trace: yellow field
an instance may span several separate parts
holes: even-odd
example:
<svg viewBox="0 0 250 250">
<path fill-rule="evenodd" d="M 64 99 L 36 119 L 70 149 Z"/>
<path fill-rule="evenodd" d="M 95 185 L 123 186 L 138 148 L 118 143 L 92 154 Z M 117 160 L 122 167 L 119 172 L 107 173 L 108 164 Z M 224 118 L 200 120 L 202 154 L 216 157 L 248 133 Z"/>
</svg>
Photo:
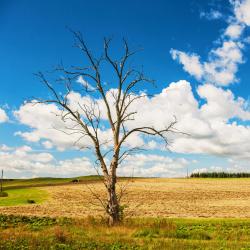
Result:
<svg viewBox="0 0 250 250">
<path fill-rule="evenodd" d="M 127 193 L 121 202 L 129 207 L 125 211 L 129 216 L 144 217 L 154 217 L 158 216 L 165 217 L 183 217 L 193 218 L 197 217 L 232 218 L 250 218 L 250 179 L 135 179 L 127 188 Z M 83 184 L 74 184 L 70 185 L 45 187 L 39 188 L 48 192 L 50 197 L 45 203 L 41 204 L 6 207 L 0 207 L 0 213 L 46 216 L 82 217 L 87 216 L 102 215 L 102 208 L 92 203 L 100 204 L 93 198 L 90 189 L 100 195 L 104 194 L 103 184 L 99 183 L 89 185 Z M 124 185 L 125 181 L 119 184 Z"/>
</svg>

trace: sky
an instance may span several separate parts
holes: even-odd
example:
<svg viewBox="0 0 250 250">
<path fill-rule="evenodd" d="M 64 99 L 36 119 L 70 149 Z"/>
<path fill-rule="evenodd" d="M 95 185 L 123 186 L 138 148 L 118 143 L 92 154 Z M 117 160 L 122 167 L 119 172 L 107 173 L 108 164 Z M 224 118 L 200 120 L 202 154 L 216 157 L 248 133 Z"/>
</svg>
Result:
<svg viewBox="0 0 250 250">
<path fill-rule="evenodd" d="M 99 1 L 58 1 L 26 1 L 0 0 L 0 30 L 1 34 L 0 53 L 1 57 L 0 64 L 0 168 L 4 169 L 5 176 L 9 178 L 20 178 L 44 176 L 53 176 L 62 177 L 95 174 L 94 164 L 95 158 L 92 152 L 75 148 L 74 143 L 75 137 L 66 135 L 55 129 L 63 126 L 62 121 L 55 115 L 59 110 L 57 106 L 51 104 L 31 105 L 25 101 L 40 98 L 48 98 L 49 92 L 34 75 L 37 71 L 50 72 L 57 64 L 84 66 L 86 62 L 80 52 L 74 46 L 74 40 L 69 28 L 82 33 L 87 44 L 95 54 L 99 55 L 103 47 L 103 37 L 112 37 L 113 56 L 119 57 L 122 50 L 122 38 L 126 38 L 131 48 L 144 48 L 135 57 L 133 63 L 137 68 L 142 66 L 147 75 L 156 81 L 156 87 L 142 87 L 141 91 L 146 92 L 153 96 L 136 102 L 134 108 L 138 113 L 133 124 L 126 124 L 131 128 L 135 125 L 150 125 L 161 128 L 170 122 L 174 115 L 178 119 L 177 129 L 189 135 L 169 135 L 170 145 L 169 150 L 158 140 L 151 138 L 147 140 L 138 134 L 127 142 L 127 147 L 143 145 L 148 149 L 127 158 L 118 171 L 119 175 L 170 177 L 181 177 L 194 171 L 210 171 L 249 172 L 250 150 L 250 61 L 250 0 L 204 0 L 188 1 L 182 0 L 170 1 L 136 0 L 119 1 L 115 0 Z M 86 101 L 86 97 L 72 91 L 70 98 L 72 104 Z M 113 88 L 115 83 L 111 70 L 104 72 L 106 82 Z M 110 131 L 106 128 L 100 133 L 105 138 L 110 137 Z M 87 79 L 78 79 L 79 86 Z M 87 140 L 81 144 L 89 144 Z M 107 117 L 103 116 L 104 124 Z"/>
</svg>

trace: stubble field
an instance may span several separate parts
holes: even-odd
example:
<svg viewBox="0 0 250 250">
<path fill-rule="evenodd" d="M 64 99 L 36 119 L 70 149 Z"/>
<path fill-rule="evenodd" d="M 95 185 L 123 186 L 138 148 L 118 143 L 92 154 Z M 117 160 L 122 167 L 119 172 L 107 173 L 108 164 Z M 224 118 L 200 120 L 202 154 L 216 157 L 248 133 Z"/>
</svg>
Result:
<svg viewBox="0 0 250 250">
<path fill-rule="evenodd" d="M 133 182 L 122 181 L 118 184 L 123 186 L 128 184 L 122 202 L 126 208 L 124 213 L 130 217 L 159 217 L 192 218 L 250 218 L 250 179 L 165 179 L 154 178 L 150 179 L 134 179 Z M 57 217 L 85 217 L 90 216 L 103 215 L 102 210 L 98 202 L 93 198 L 92 191 L 104 198 L 104 190 L 102 182 L 87 184 L 74 184 L 59 186 L 36 187 L 36 189 L 42 190 L 46 192 L 48 196 L 47 200 L 41 204 L 14 206 L 0 206 L 0 213 L 5 214 L 14 214 Z"/>
</svg>

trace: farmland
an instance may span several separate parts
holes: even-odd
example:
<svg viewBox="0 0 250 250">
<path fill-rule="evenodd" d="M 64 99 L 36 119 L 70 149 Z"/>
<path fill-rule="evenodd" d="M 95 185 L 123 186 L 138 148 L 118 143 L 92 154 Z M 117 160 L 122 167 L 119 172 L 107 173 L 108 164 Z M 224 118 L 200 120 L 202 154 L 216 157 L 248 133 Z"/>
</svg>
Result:
<svg viewBox="0 0 250 250">
<path fill-rule="evenodd" d="M 121 225 L 111 228 L 106 225 L 102 210 L 98 203 L 94 200 L 90 190 L 97 191 L 102 196 L 104 192 L 103 184 L 96 177 L 78 178 L 83 181 L 73 185 L 72 179 L 55 179 L 17 180 L 4 183 L 6 191 L 9 193 L 9 197 L 0 198 L 0 239 L 2 243 L 0 249 L 160 249 L 250 249 L 250 179 L 181 179 L 137 178 L 130 182 L 125 179 L 120 180 L 119 185 L 128 185 L 122 203 L 125 207 L 125 221 Z M 31 205 L 24 202 L 28 196 L 37 202 Z M 13 195 L 17 195 L 19 204 L 11 202 Z"/>
<path fill-rule="evenodd" d="M 161 217 L 202 218 L 250 218 L 250 179 L 156 179 L 136 179 L 128 185 L 126 194 L 122 202 L 127 208 L 125 212 L 131 217 Z M 0 200 L 0 213 L 15 214 L 60 217 L 60 216 L 73 217 L 85 217 L 91 215 L 102 215 L 102 207 L 100 207 L 98 202 L 94 200 L 90 190 L 97 192 L 104 197 L 104 189 L 102 183 L 93 177 L 88 181 L 77 184 L 73 184 L 64 180 L 64 185 L 53 185 L 37 187 L 34 188 L 45 192 L 47 197 L 44 203 L 25 206 L 2 206 Z M 126 185 L 127 181 L 123 180 L 119 183 Z"/>
</svg>

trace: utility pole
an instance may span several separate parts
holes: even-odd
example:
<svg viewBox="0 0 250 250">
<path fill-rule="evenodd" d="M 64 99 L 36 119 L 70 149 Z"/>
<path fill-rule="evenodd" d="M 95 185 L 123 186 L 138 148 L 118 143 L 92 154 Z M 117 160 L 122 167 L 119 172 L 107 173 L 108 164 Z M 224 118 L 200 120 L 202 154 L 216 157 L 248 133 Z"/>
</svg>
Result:
<svg viewBox="0 0 250 250">
<path fill-rule="evenodd" d="M 1 190 L 0 192 L 3 192 L 3 186 L 2 188 L 3 180 L 3 170 L 2 168 L 1 175 L 1 188 L 0 186 Z"/>
<path fill-rule="evenodd" d="M 189 174 L 188 167 L 187 165 L 187 178 L 189 178 Z"/>
</svg>

